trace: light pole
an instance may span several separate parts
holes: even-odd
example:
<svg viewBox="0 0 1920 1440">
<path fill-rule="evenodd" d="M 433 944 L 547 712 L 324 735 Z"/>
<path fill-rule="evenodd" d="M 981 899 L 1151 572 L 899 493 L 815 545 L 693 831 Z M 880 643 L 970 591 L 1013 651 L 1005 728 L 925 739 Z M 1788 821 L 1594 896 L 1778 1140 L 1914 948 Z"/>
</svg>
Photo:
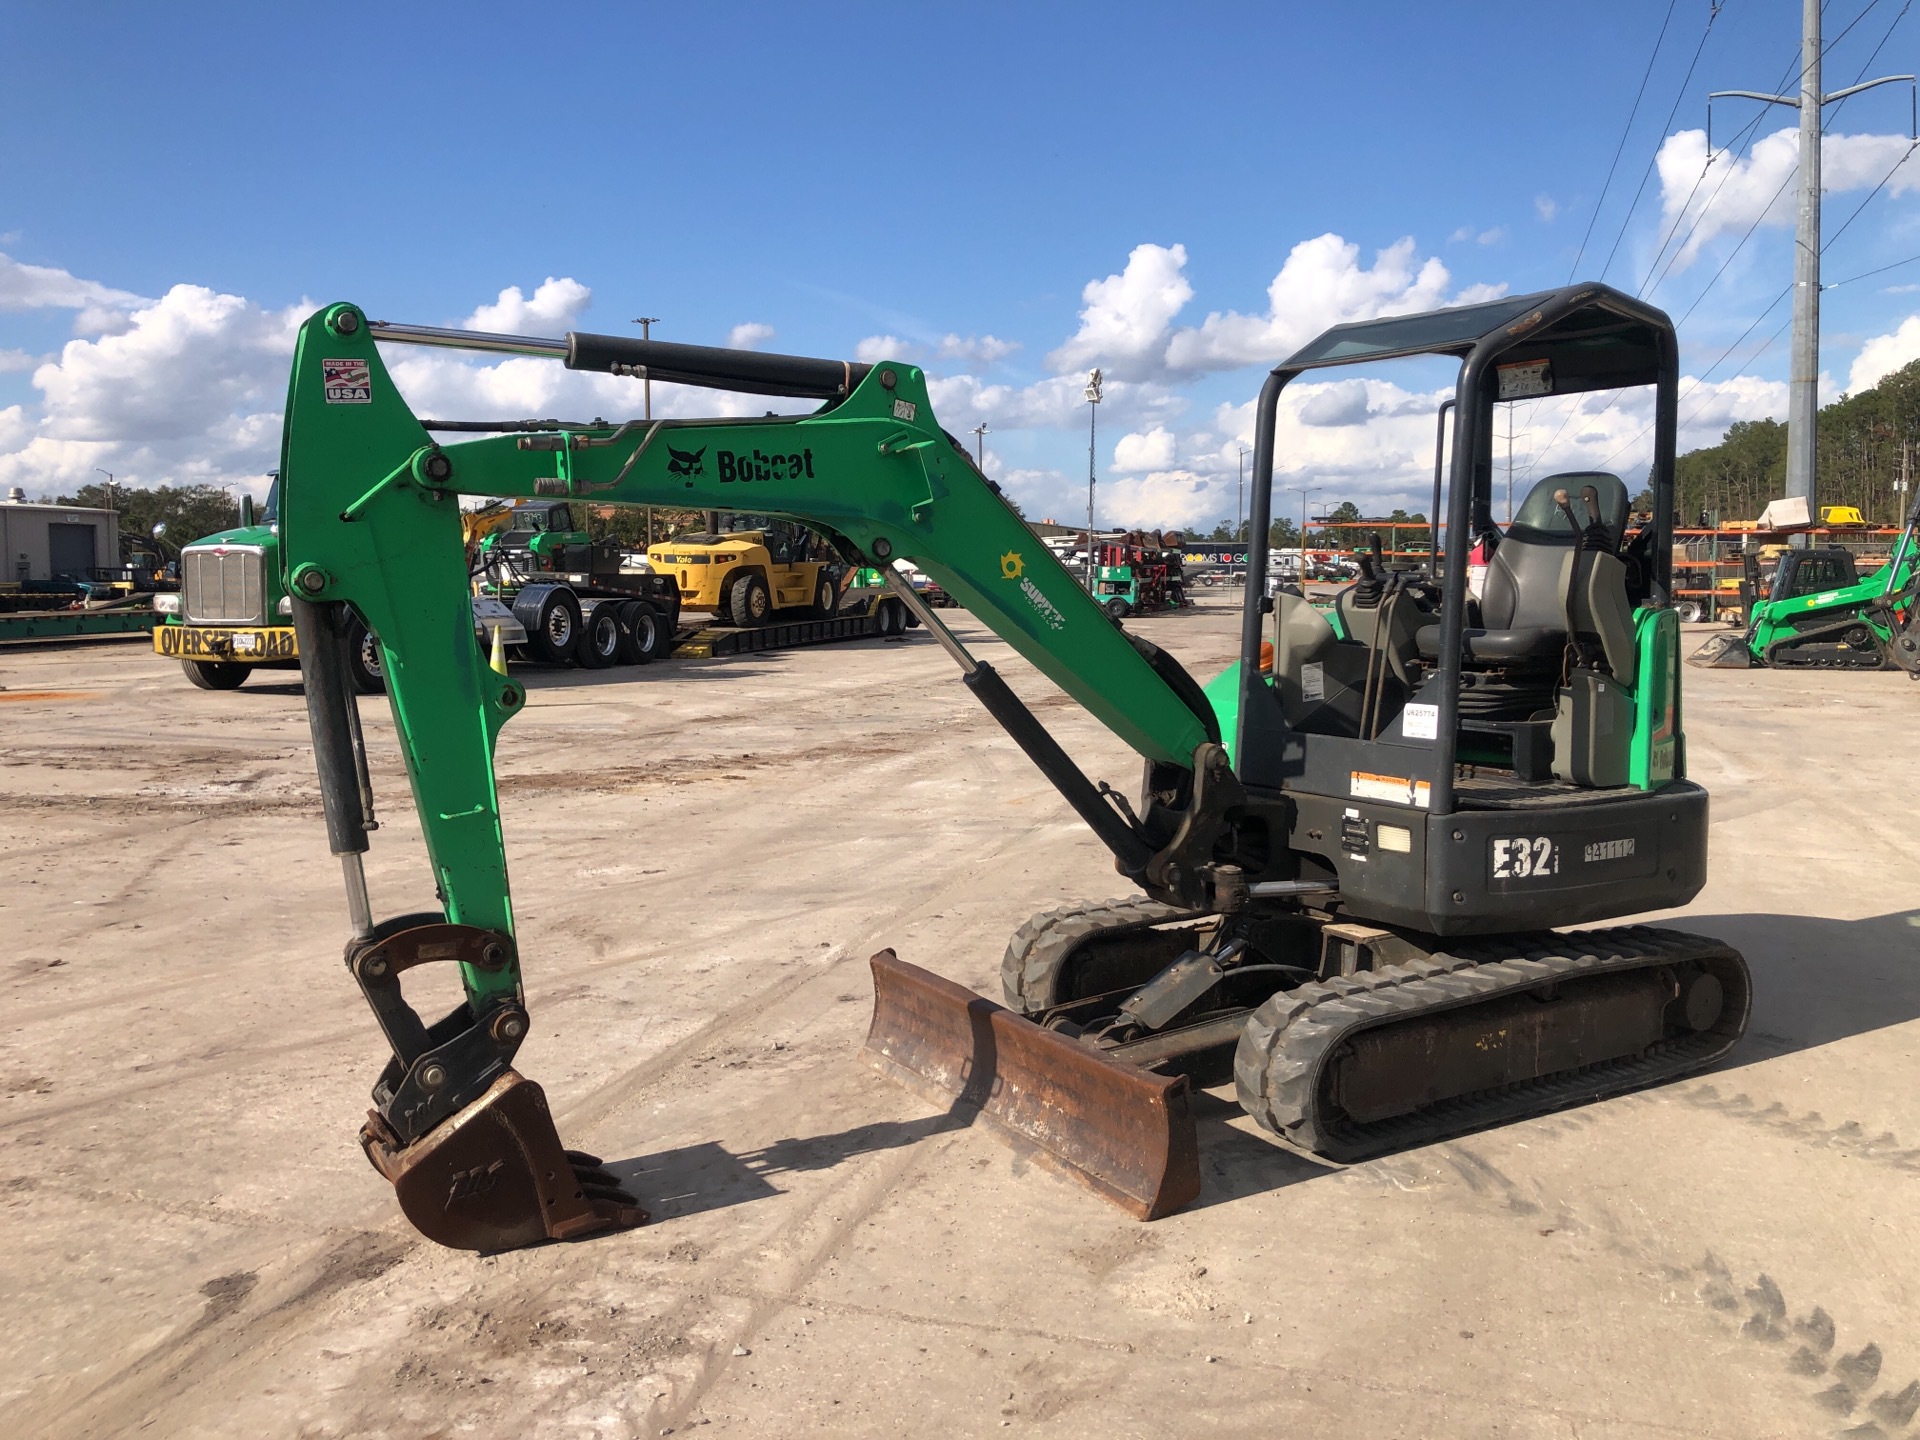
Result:
<svg viewBox="0 0 1920 1440">
<path fill-rule="evenodd" d="M 1301 517 L 1299 537 L 1299 567 L 1298 580 L 1304 594 L 1307 582 L 1307 551 L 1306 540 L 1308 497 L 1326 487 L 1286 487 L 1289 492 L 1301 494 Z"/>
<path fill-rule="evenodd" d="M 1094 593 L 1094 564 L 1095 476 L 1097 408 L 1103 397 L 1103 373 L 1097 368 L 1092 371 L 1084 393 L 1089 406 L 1089 480 L 1087 522 L 1086 584 L 1089 594 Z"/>
<path fill-rule="evenodd" d="M 972 432 L 976 437 L 977 467 L 984 477 L 984 435 L 990 432 L 988 425 L 984 422 L 974 428 Z"/>
<path fill-rule="evenodd" d="M 651 378 L 649 365 L 643 373 L 643 390 L 644 418 L 651 420 Z M 657 323 L 661 317 L 644 316 L 635 318 L 631 323 L 639 324 L 643 331 L 643 341 L 650 341 L 650 327 L 652 323 Z M 648 505 L 645 509 L 645 518 L 648 547 L 653 543 L 654 533 L 654 508 Z"/>
<path fill-rule="evenodd" d="M 108 504 L 107 508 L 111 511 L 116 511 L 115 482 L 113 473 L 95 466 L 94 472 L 106 475 L 106 488 Z"/>
</svg>

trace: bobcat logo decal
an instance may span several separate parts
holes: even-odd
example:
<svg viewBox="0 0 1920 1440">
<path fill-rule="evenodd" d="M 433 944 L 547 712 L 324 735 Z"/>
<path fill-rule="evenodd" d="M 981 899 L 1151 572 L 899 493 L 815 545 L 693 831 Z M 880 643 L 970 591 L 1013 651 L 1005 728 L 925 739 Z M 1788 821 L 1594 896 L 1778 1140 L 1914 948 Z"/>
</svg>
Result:
<svg viewBox="0 0 1920 1440">
<path fill-rule="evenodd" d="M 670 458 L 666 468 L 668 474 L 686 478 L 690 489 L 692 477 L 705 475 L 704 457 L 707 447 L 703 447 L 697 451 L 684 451 L 675 448 L 668 444 Z"/>
</svg>

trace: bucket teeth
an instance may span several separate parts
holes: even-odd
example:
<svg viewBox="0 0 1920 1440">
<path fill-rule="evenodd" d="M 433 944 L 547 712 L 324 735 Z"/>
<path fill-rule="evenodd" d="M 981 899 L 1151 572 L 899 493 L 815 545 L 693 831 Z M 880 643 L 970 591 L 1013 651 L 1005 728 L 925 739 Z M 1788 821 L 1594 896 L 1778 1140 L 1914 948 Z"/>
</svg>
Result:
<svg viewBox="0 0 1920 1440">
<path fill-rule="evenodd" d="M 594 1155 L 562 1148 L 540 1086 L 508 1069 L 477 1099 L 410 1146 L 401 1146 L 393 1132 L 375 1113 L 361 1132 L 362 1144 L 375 1168 L 394 1185 L 403 1213 L 425 1237 L 452 1248 L 491 1252 L 635 1227 L 650 1218 L 621 1180 Z"/>
</svg>

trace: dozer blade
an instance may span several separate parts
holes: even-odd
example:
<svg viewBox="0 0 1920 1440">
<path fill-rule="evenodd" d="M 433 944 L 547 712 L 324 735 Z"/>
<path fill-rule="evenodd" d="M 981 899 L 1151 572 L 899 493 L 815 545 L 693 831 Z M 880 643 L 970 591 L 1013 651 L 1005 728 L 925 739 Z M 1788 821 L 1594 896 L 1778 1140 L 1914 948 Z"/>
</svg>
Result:
<svg viewBox="0 0 1920 1440">
<path fill-rule="evenodd" d="M 1139 1219 L 1151 1220 L 1178 1210 L 1196 1198 L 1200 1189 L 1197 1143 L 1187 1078 L 1157 1075 L 1118 1061 L 1055 1031 L 1048 1030 L 960 985 L 898 959 L 890 948 L 871 957 L 876 1000 L 865 1051 L 877 1068 L 921 1094 L 986 1119 L 991 1125 L 1038 1147 L 1039 1154 Z"/>
<path fill-rule="evenodd" d="M 393 1184 L 405 1217 L 427 1238 L 447 1247 L 489 1252 L 507 1250 L 551 1240 L 567 1240 L 646 1223 L 647 1214 L 596 1157 L 562 1148 L 541 1087 L 508 1069 L 478 1098 L 413 1144 L 405 1147 L 377 1112 L 371 1112 L 360 1139 L 373 1166 Z"/>
<path fill-rule="evenodd" d="M 1752 655 L 1743 635 L 1735 631 L 1710 637 L 1703 645 L 1687 658 L 1687 663 L 1700 668 L 1746 669 L 1754 666 Z"/>
</svg>

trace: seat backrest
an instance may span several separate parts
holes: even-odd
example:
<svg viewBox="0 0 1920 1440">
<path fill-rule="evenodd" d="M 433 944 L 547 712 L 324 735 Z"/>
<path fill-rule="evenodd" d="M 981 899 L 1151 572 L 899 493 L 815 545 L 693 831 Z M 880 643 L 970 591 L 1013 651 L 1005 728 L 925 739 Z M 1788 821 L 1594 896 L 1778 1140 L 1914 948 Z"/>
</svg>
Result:
<svg viewBox="0 0 1920 1440">
<path fill-rule="evenodd" d="M 1411 684 L 1407 666 L 1418 658 L 1417 632 L 1432 621 L 1434 617 L 1418 609 L 1410 596 L 1403 596 L 1389 608 L 1387 602 L 1372 608 L 1362 608 L 1355 603 L 1355 587 L 1349 586 L 1338 594 L 1335 605 L 1348 639 L 1371 646 L 1378 640 L 1385 648 L 1389 672 L 1404 684 Z M 1381 634 L 1381 620 L 1384 615 L 1390 620 Z"/>
<path fill-rule="evenodd" d="M 1481 609 L 1485 628 L 1496 630 L 1540 628 L 1564 631 L 1569 628 L 1566 604 L 1571 563 L 1578 543 L 1577 535 L 1558 536 L 1521 525 L 1517 519 L 1495 550 L 1482 588 Z"/>
</svg>

